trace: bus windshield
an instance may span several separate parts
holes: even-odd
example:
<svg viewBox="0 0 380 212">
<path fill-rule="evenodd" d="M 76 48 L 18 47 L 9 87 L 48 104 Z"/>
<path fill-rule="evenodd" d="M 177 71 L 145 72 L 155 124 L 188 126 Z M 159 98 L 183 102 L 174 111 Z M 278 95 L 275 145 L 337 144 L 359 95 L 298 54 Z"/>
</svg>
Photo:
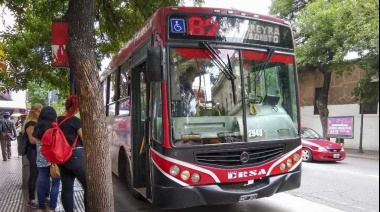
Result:
<svg viewBox="0 0 380 212">
<path fill-rule="evenodd" d="M 211 47 L 202 49 L 188 48 L 170 48 L 170 62 L 169 69 L 170 77 L 171 125 L 172 141 L 175 146 L 210 145 L 241 142 L 254 142 L 277 139 L 289 139 L 297 137 L 296 133 L 298 117 L 296 93 L 296 78 L 294 64 L 294 56 L 282 54 L 273 53 L 273 48 L 267 51 L 240 50 L 234 49 L 215 49 Z"/>
</svg>

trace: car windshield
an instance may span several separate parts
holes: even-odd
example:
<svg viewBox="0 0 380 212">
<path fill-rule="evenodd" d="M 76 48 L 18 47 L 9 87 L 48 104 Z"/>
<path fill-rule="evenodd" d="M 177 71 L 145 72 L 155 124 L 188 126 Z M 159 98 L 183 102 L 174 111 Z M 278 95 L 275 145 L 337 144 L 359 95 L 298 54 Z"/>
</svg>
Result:
<svg viewBox="0 0 380 212">
<path fill-rule="evenodd" d="M 317 132 L 310 128 L 306 128 L 302 129 L 302 138 L 315 139 L 319 139 L 323 137 L 317 133 Z"/>
</svg>

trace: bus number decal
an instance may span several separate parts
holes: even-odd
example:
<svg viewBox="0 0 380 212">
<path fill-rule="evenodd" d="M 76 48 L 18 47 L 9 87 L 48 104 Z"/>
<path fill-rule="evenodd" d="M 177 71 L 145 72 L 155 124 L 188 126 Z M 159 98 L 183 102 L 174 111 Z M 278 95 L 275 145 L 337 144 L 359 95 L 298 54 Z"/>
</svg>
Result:
<svg viewBox="0 0 380 212">
<path fill-rule="evenodd" d="M 248 137 L 259 137 L 263 136 L 263 130 L 261 129 L 255 129 L 253 130 L 248 130 Z"/>
<path fill-rule="evenodd" d="M 188 19 L 189 23 L 189 33 L 190 35 L 201 36 L 216 36 L 218 31 L 218 21 L 216 20 L 212 17 L 208 17 L 204 19 L 201 17 L 197 16 L 193 16 Z"/>
</svg>

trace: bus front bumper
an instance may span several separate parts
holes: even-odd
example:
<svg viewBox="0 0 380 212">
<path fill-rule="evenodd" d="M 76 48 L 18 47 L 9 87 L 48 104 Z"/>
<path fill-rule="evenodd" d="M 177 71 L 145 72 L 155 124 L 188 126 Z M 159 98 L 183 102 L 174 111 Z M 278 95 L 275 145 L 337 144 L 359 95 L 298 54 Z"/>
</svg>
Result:
<svg viewBox="0 0 380 212">
<path fill-rule="evenodd" d="M 225 185 L 221 184 L 197 186 L 181 187 L 161 187 L 163 186 L 152 185 L 152 203 L 157 207 L 169 209 L 195 207 L 193 206 L 206 205 L 213 205 L 228 204 L 250 200 L 272 196 L 273 194 L 299 188 L 301 180 L 301 172 L 298 171 L 275 176 L 271 176 L 264 178 L 259 181 L 249 185 L 240 184 L 230 185 Z"/>
</svg>

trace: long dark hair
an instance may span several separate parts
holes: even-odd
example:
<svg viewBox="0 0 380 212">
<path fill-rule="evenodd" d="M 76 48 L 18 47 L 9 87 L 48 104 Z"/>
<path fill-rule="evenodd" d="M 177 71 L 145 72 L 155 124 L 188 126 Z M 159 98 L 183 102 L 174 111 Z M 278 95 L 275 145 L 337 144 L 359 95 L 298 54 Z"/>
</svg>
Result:
<svg viewBox="0 0 380 212">
<path fill-rule="evenodd" d="M 46 130 L 52 127 L 52 123 L 54 122 L 57 117 L 57 114 L 54 108 L 49 106 L 45 106 L 41 111 L 37 123 L 34 128 L 33 138 L 34 137 L 41 140 L 42 136 Z"/>
</svg>

